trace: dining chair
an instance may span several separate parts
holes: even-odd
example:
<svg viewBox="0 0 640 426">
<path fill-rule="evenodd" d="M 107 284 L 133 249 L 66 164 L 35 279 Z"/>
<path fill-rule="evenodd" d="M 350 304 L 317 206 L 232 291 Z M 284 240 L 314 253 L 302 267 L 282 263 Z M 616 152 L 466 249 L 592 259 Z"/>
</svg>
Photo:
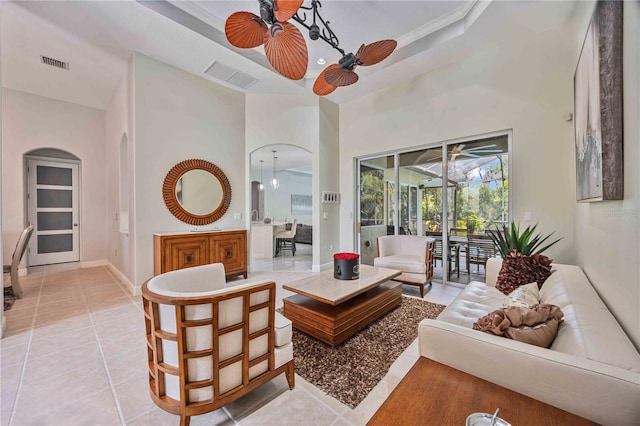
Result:
<svg viewBox="0 0 640 426">
<path fill-rule="evenodd" d="M 276 234 L 276 257 L 282 250 L 291 250 L 294 257 L 296 249 L 295 242 L 295 237 L 297 229 L 297 219 L 294 219 L 289 230 L 285 230 L 281 231 Z"/>
<path fill-rule="evenodd" d="M 34 225 L 30 225 L 23 230 L 19 238 L 12 256 L 12 260 L 11 265 L 3 265 L 3 273 L 10 273 L 11 286 L 17 299 L 21 299 L 23 295 L 23 292 L 19 281 L 18 268 L 26 249 L 34 229 Z"/>
</svg>

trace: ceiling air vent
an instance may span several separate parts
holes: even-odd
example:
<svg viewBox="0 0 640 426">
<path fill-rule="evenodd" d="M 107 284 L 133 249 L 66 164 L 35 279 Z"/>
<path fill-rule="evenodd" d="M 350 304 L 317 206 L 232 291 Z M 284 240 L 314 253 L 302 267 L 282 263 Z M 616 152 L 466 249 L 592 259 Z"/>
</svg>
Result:
<svg viewBox="0 0 640 426">
<path fill-rule="evenodd" d="M 48 57 L 41 55 L 41 62 L 44 64 L 66 70 L 69 70 L 69 63 L 56 59 Z"/>
<path fill-rule="evenodd" d="M 210 76 L 227 82 L 239 88 L 246 89 L 255 84 L 258 80 L 253 77 L 243 73 L 238 70 L 218 62 L 214 62 L 205 70 L 205 74 Z"/>
</svg>

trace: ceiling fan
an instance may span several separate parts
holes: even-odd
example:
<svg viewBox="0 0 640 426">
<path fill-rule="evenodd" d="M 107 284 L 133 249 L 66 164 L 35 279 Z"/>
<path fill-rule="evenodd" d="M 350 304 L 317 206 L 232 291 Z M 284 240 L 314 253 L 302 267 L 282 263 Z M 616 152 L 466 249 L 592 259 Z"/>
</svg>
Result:
<svg viewBox="0 0 640 426">
<path fill-rule="evenodd" d="M 474 147 L 465 149 L 465 144 L 458 144 L 451 150 L 450 155 L 450 160 L 454 160 L 458 156 L 464 156 L 474 158 L 479 158 L 487 155 L 486 154 L 500 153 L 504 152 L 500 149 L 488 149 L 491 148 L 497 148 L 496 144 L 487 145 Z"/>
<path fill-rule="evenodd" d="M 387 58 L 395 49 L 398 43 L 394 40 L 384 40 L 361 46 L 355 54 L 351 53 L 346 54 L 339 46 L 338 38 L 329 26 L 329 22 L 323 19 L 318 10 L 321 6 L 320 0 L 311 0 L 311 6 L 302 6 L 304 0 L 258 0 L 260 7 L 260 16 L 246 11 L 236 12 L 229 16 L 225 24 L 225 33 L 228 40 L 233 46 L 241 48 L 253 48 L 264 44 L 266 57 L 275 70 L 285 77 L 295 80 L 302 79 L 306 73 L 308 64 L 308 51 L 302 32 L 288 20 L 292 19 L 307 29 L 311 40 L 321 39 L 340 52 L 342 56 L 338 63 L 330 65 L 322 71 L 314 83 L 313 90 L 316 95 L 323 96 L 332 93 L 336 88 L 353 84 L 360 78 L 354 71 L 357 66 L 367 66 L 376 64 Z M 307 15 L 303 11 L 301 16 L 299 10 L 312 11 L 310 25 L 306 23 Z M 316 22 L 320 21 L 322 29 Z"/>
</svg>

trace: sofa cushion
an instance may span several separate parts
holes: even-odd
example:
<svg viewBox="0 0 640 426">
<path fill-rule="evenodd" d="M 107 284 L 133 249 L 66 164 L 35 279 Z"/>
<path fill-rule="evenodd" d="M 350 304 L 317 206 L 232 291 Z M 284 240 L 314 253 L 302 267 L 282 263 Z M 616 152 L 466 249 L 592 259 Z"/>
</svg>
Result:
<svg viewBox="0 0 640 426">
<path fill-rule="evenodd" d="M 279 313 L 277 311 L 275 314 L 275 346 L 278 347 L 286 345 L 292 341 L 292 325 L 291 321 Z"/>
<path fill-rule="evenodd" d="M 409 273 L 413 273 L 422 274 L 426 273 L 426 265 L 424 259 L 418 256 L 406 255 L 390 255 L 383 257 L 378 257 L 374 259 L 374 266 L 398 270 Z"/>
<path fill-rule="evenodd" d="M 466 287 L 440 314 L 436 319 L 469 328 L 481 317 L 494 310 L 500 307 L 504 298 L 504 294 L 492 287 L 479 282 L 471 282 Z"/>
<path fill-rule="evenodd" d="M 557 351 L 612 365 L 629 370 L 640 372 L 640 356 L 611 313 L 606 309 L 580 304 L 574 304 L 562 308 L 564 314 L 564 321 L 560 324 L 557 336 L 550 349 Z"/>
<path fill-rule="evenodd" d="M 570 304 L 580 304 L 587 305 L 603 309 L 607 309 L 603 302 L 591 285 L 588 279 L 579 267 L 574 265 L 555 265 L 552 274 L 546 281 L 540 291 L 540 303 L 557 305 L 562 308 Z"/>
</svg>

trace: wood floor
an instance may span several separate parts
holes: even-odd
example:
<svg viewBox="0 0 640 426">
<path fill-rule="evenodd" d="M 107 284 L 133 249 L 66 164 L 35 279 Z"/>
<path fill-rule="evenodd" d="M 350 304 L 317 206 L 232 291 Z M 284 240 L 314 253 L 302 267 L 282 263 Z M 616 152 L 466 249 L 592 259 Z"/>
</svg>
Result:
<svg viewBox="0 0 640 426">
<path fill-rule="evenodd" d="M 497 408 L 501 408 L 499 417 L 514 425 L 591 425 L 596 424 L 578 416 L 502 387 L 421 356 L 413 367 L 367 424 L 372 426 L 409 425 L 464 425 L 469 414 L 480 412 L 493 414 Z"/>
</svg>

